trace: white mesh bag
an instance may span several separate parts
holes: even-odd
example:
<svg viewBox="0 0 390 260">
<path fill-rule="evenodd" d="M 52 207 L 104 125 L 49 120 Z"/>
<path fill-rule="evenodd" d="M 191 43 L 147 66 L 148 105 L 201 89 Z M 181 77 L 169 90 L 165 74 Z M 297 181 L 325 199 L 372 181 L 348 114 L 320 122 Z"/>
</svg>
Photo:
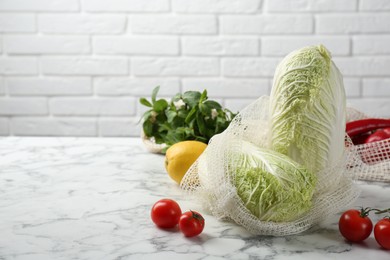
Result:
<svg viewBox="0 0 390 260">
<path fill-rule="evenodd" d="M 339 211 L 353 202 L 359 194 L 359 190 L 354 183 L 354 174 L 363 162 L 347 136 L 341 136 L 342 147 L 339 158 L 317 172 L 308 171 L 297 162 L 284 157 L 270 148 L 270 135 L 272 131 L 272 116 L 270 96 L 262 96 L 244 109 L 237 115 L 226 130 L 222 133 L 213 137 L 205 151 L 192 166 L 185 175 L 181 183 L 182 188 L 195 196 L 205 208 L 218 218 L 232 220 L 254 234 L 259 235 L 283 236 L 300 233 Z M 324 47 L 319 47 L 319 53 L 323 55 Z M 262 191 L 259 193 L 250 193 L 252 189 Z M 257 160 L 252 160 L 252 156 L 256 156 Z M 299 65 L 300 69 L 307 67 Z M 330 59 L 326 51 L 326 58 Z M 253 197 L 256 202 L 253 206 Z M 259 171 L 263 174 L 256 175 Z"/>
<path fill-rule="evenodd" d="M 349 163 L 357 166 L 361 162 L 355 152 L 352 145 L 345 149 L 345 155 L 338 165 L 325 169 L 317 174 L 318 178 L 312 201 L 312 206 L 310 210 L 293 221 L 285 222 L 262 221 L 248 210 L 239 196 L 234 185 L 234 173 L 229 165 L 236 163 L 233 151 L 239 151 L 243 142 L 250 142 L 260 147 L 266 146 L 267 127 L 268 117 L 267 113 L 268 97 L 264 95 L 239 113 L 226 131 L 213 137 L 205 151 L 189 170 L 182 180 L 181 187 L 195 196 L 205 208 L 211 211 L 214 216 L 221 219 L 229 219 L 244 227 L 249 231 L 257 235 L 285 236 L 302 232 L 331 215 L 336 213 L 341 209 L 351 204 L 359 194 L 359 189 L 353 184 L 353 168 L 348 168 Z M 258 111 L 265 111 L 259 114 Z"/>
</svg>

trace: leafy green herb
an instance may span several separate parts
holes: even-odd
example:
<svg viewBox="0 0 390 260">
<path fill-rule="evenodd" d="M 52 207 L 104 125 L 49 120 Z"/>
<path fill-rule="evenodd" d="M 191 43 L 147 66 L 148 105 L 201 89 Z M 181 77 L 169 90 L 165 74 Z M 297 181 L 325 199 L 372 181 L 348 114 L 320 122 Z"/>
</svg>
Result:
<svg viewBox="0 0 390 260">
<path fill-rule="evenodd" d="M 146 136 L 154 139 L 157 144 L 165 143 L 167 147 L 180 141 L 189 140 L 195 140 L 208 143 L 213 135 L 223 132 L 229 125 L 235 114 L 228 110 L 223 108 L 219 103 L 208 99 L 206 89 L 201 93 L 197 91 L 189 91 L 176 94 L 169 103 L 166 99 L 157 99 L 157 95 L 159 90 L 159 86 L 153 89 L 150 101 L 145 98 L 140 98 L 140 103 L 150 109 L 145 112 L 142 117 L 143 125 L 143 130 Z"/>
</svg>

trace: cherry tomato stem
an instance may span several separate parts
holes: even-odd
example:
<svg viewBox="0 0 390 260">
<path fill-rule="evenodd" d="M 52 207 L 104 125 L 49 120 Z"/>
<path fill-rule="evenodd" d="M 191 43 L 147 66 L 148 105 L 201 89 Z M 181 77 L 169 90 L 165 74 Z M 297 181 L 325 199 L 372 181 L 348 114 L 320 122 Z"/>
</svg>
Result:
<svg viewBox="0 0 390 260">
<path fill-rule="evenodd" d="M 390 213 L 390 208 L 382 210 L 376 209 L 374 210 L 376 210 L 375 214 L 377 214 Z"/>
<path fill-rule="evenodd" d="M 363 217 L 367 217 L 371 211 L 375 211 L 375 214 L 377 214 L 390 213 L 390 208 L 385 209 L 381 209 L 366 207 L 367 208 L 361 207 L 360 210 L 360 216 Z"/>
</svg>

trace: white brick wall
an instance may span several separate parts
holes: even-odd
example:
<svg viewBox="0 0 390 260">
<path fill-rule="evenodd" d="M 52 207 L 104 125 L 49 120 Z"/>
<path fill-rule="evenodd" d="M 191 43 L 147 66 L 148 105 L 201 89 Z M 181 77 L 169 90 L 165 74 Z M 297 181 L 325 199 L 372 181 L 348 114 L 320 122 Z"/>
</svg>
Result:
<svg viewBox="0 0 390 260">
<path fill-rule="evenodd" d="M 201 14 L 197 15 L 191 14 L 177 14 L 174 13 L 170 14 L 152 14 L 142 15 L 132 15 L 129 22 L 130 32 L 137 34 L 165 34 L 169 35 L 174 34 L 216 34 L 218 29 L 217 28 L 217 19 L 215 16 L 207 14 Z"/>
<path fill-rule="evenodd" d="M 6 79 L 4 86 L 7 85 L 8 93 L 11 96 L 82 96 L 87 95 L 89 96 L 93 94 L 92 89 L 92 85 L 90 77 L 10 77 Z"/>
<path fill-rule="evenodd" d="M 222 58 L 222 75 L 226 77 L 240 77 L 244 78 L 251 77 L 267 77 L 272 78 L 274 72 L 277 65 L 280 60 L 279 58 L 267 58 L 262 57 L 256 58 L 251 57 L 249 58 Z"/>
<path fill-rule="evenodd" d="M 214 0 L 199 0 L 195 1 L 181 0 L 172 0 L 172 9 L 174 12 L 185 13 L 246 13 L 253 13 L 260 10 L 261 4 L 260 6 L 261 1 L 257 0 L 232 0 L 228 1 Z"/>
<path fill-rule="evenodd" d="M 247 35 L 261 35 L 268 34 L 272 35 L 287 34 L 309 34 L 313 33 L 314 19 L 312 15 L 304 14 L 282 14 L 284 15 L 276 14 L 257 14 L 253 15 L 224 15 L 220 17 L 220 28 L 222 34 Z"/>
<path fill-rule="evenodd" d="M 31 13 L 18 13 L 1 11 L 0 16 L 0 32 L 3 33 L 31 33 L 36 32 L 36 15 Z"/>
<path fill-rule="evenodd" d="M 208 96 L 219 96 L 222 92 L 224 97 L 229 98 L 241 98 L 266 95 L 269 94 L 270 86 L 271 85 L 270 80 L 264 79 L 207 79 L 191 78 L 187 78 L 182 80 L 182 87 L 183 91 L 194 90 L 202 92 L 204 90 L 204 86 L 211 86 L 207 90 Z"/>
<path fill-rule="evenodd" d="M 12 129 L 11 130 L 14 135 L 27 136 L 32 136 L 30 135 L 39 136 L 97 136 L 97 123 L 95 118 L 86 118 L 52 117 L 15 117 L 10 120 Z"/>
<path fill-rule="evenodd" d="M 340 12 L 357 11 L 357 6 L 358 0 L 295 0 L 291 1 L 279 0 L 270 0 L 272 1 L 267 1 L 267 5 L 266 9 L 271 12 Z"/>
<path fill-rule="evenodd" d="M 17 97 L 19 98 L 11 97 L 3 97 L 0 101 L 0 115 L 3 116 L 29 115 L 38 115 L 47 116 L 48 112 L 47 99 L 42 97 Z"/>
<path fill-rule="evenodd" d="M 390 117 L 390 0 L 147 0 L 0 0 L 0 135 L 75 136 L 138 136 L 140 132 L 139 118 L 146 108 L 138 103 L 139 97 L 149 97 L 154 86 L 161 85 L 160 96 L 168 98 L 180 91 L 208 89 L 209 97 L 220 102 L 233 111 L 238 111 L 260 96 L 269 93 L 275 68 L 283 56 L 295 49 L 308 45 L 322 43 L 331 51 L 335 62 L 343 73 L 348 103 L 373 116 Z"/>
<path fill-rule="evenodd" d="M 178 57 L 173 58 L 134 58 L 132 61 L 132 71 L 134 75 L 139 76 L 215 76 L 219 75 L 220 71 L 219 61 L 217 58 L 193 57 Z"/>
<path fill-rule="evenodd" d="M 356 55 L 385 55 L 390 54 L 390 34 L 388 35 L 360 35 L 353 37 L 352 42 L 353 40 L 353 54 Z"/>
<path fill-rule="evenodd" d="M 288 54 L 293 49 L 297 49 L 303 46 L 308 45 L 314 45 L 323 44 L 331 51 L 333 56 L 347 56 L 351 53 L 350 46 L 350 38 L 346 36 L 318 36 L 311 35 L 307 36 L 293 36 L 289 37 L 281 36 L 275 36 L 265 37 L 262 41 L 262 56 L 283 56 Z"/>
<path fill-rule="evenodd" d="M 111 54 L 116 55 L 120 54 L 125 55 L 179 55 L 179 39 L 176 37 L 138 37 L 130 36 L 132 37 L 120 36 L 96 36 L 93 41 L 93 49 L 96 54 Z"/>
<path fill-rule="evenodd" d="M 91 49 L 89 39 L 89 37 L 85 36 L 58 36 L 24 35 L 8 35 L 3 37 L 4 47 L 5 51 L 9 54 L 77 54 L 83 54 L 90 53 Z"/>
<path fill-rule="evenodd" d="M 115 116 L 130 116 L 135 115 L 135 101 L 133 97 L 125 98 L 120 97 L 118 98 L 102 98 L 80 97 L 73 97 L 71 98 L 65 97 L 61 98 L 54 98 L 50 100 L 49 105 L 52 114 L 60 116 Z"/>
<path fill-rule="evenodd" d="M 23 12 L 28 11 L 50 11 L 56 12 L 79 11 L 79 0 L 35 0 L 31 1 L 21 0 L 1 0 L 0 5 L 0 11 L 19 11 Z"/>
<path fill-rule="evenodd" d="M 182 37 L 182 53 L 185 55 L 192 56 L 257 56 L 260 50 L 259 45 L 259 41 L 257 38 L 230 37 L 208 36 L 192 36 L 188 37 Z"/>
<path fill-rule="evenodd" d="M 5 86 L 3 78 L 0 77 L 0 96 L 4 95 L 5 93 Z"/>
<path fill-rule="evenodd" d="M 84 10 L 90 12 L 168 12 L 170 9 L 170 0 L 147 0 L 149 1 L 141 0 L 109 0 L 111 1 L 103 0 L 81 0 L 81 4 Z"/>
<path fill-rule="evenodd" d="M 379 33 L 390 33 L 390 13 L 382 13 L 374 12 L 372 13 L 353 13 L 339 14 L 341 13 L 333 14 L 319 14 L 317 17 L 317 24 L 316 31 L 321 34 L 362 34 Z"/>
<path fill-rule="evenodd" d="M 33 57 L 27 57 L 29 56 L 24 57 L 16 56 L 2 56 L 0 60 L 0 74 L 5 76 L 10 75 L 36 75 L 38 72 L 38 65 L 37 58 Z"/>
<path fill-rule="evenodd" d="M 113 15 L 115 14 L 87 14 L 82 13 L 78 14 L 40 14 L 38 17 L 38 27 L 40 32 L 51 34 L 116 34 L 124 32 L 126 25 L 126 16 L 121 14 Z"/>
<path fill-rule="evenodd" d="M 75 56 L 71 57 L 41 57 L 41 73 L 45 75 L 123 75 L 129 73 L 129 68 L 128 59 L 121 57 L 100 57 L 98 58 L 86 56 Z"/>
</svg>

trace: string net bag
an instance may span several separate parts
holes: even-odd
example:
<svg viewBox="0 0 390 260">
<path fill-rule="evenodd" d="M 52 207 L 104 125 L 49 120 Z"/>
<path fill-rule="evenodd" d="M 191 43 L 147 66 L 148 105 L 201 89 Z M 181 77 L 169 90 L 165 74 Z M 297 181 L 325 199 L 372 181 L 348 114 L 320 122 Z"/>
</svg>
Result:
<svg viewBox="0 0 390 260">
<path fill-rule="evenodd" d="M 346 136 L 345 152 L 339 163 L 316 174 L 317 179 L 309 209 L 301 214 L 298 213 L 296 219 L 289 221 L 270 221 L 266 219 L 261 219 L 249 211 L 237 191 L 235 178 L 239 168 L 243 165 L 242 159 L 236 155 L 245 153 L 249 143 L 256 147 L 266 147 L 269 127 L 269 115 L 268 111 L 269 97 L 263 96 L 242 110 L 233 120 L 229 127 L 222 133 L 213 137 L 205 151 L 191 167 L 184 177 L 180 187 L 195 196 L 205 208 L 218 218 L 231 220 L 244 227 L 253 234 L 260 235 L 282 236 L 300 233 L 339 211 L 352 203 L 359 194 L 359 190 L 354 184 L 356 167 L 360 167 L 361 161 L 350 139 Z"/>
<path fill-rule="evenodd" d="M 271 98 L 267 96 L 262 96 L 239 112 L 224 132 L 213 137 L 210 141 L 207 148 L 187 172 L 183 178 L 180 186 L 199 201 L 201 205 L 219 219 L 231 220 L 242 226 L 255 235 L 285 236 L 300 233 L 352 204 L 359 194 L 359 188 L 355 185 L 356 175 L 356 169 L 361 167 L 362 162 L 360 157 L 348 136 L 342 134 L 337 136 L 341 141 L 341 149 L 337 150 L 340 155 L 333 161 L 318 171 L 311 171 L 296 161 L 270 148 L 270 135 L 274 133 L 272 129 Z M 319 61 L 330 62 L 330 57 L 327 51 L 322 47 L 314 47 L 292 55 L 306 55 L 310 50 Z M 313 64 L 318 61 L 307 55 L 307 64 Z M 304 70 L 310 66 L 296 65 Z M 307 71 L 303 71 L 300 75 L 305 76 Z M 345 127 L 345 117 L 341 127 Z M 318 116 L 313 113 L 308 116 Z M 343 91 L 343 85 L 339 89 Z"/>
<path fill-rule="evenodd" d="M 357 155 L 357 159 L 354 160 L 355 166 L 352 168 L 354 176 L 355 174 L 359 180 L 367 181 L 390 182 L 390 139 L 386 139 L 381 141 L 364 144 L 355 145 L 353 148 L 355 150 L 354 154 Z M 354 108 L 350 107 L 347 111 L 347 122 L 352 121 L 368 118 L 370 117 L 365 114 Z"/>
</svg>

